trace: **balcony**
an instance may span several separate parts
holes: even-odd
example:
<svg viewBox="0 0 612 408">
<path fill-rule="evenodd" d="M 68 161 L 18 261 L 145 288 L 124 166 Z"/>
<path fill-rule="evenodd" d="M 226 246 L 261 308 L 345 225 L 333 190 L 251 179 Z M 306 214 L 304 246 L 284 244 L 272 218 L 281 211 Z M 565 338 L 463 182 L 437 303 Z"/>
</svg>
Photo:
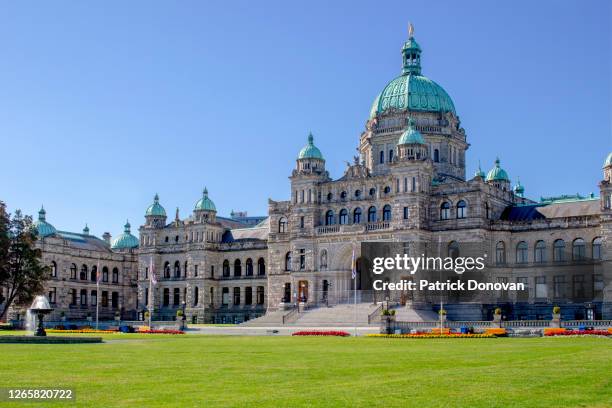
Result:
<svg viewBox="0 0 612 408">
<path fill-rule="evenodd" d="M 316 227 L 316 235 L 348 234 L 364 233 L 365 232 L 382 230 L 391 229 L 390 221 L 381 221 L 379 222 L 375 222 L 363 224 L 329 225 Z"/>
</svg>

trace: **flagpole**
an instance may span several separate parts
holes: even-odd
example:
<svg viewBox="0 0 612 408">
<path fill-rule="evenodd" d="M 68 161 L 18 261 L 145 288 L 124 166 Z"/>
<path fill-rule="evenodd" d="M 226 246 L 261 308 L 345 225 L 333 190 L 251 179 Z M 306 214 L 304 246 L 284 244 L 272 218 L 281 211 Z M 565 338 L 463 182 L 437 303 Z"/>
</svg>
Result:
<svg viewBox="0 0 612 408">
<path fill-rule="evenodd" d="M 356 276 L 356 269 L 355 248 L 355 243 L 353 243 L 352 260 L 352 276 L 354 283 L 354 336 L 357 336 L 357 307 Z"/>
<path fill-rule="evenodd" d="M 100 263 L 98 259 L 98 261 L 96 273 L 96 330 L 98 330 L 99 314 L 99 301 L 100 293 L 99 289 L 100 275 Z"/>
<path fill-rule="evenodd" d="M 153 262 L 152 255 L 150 259 L 149 276 L 149 289 L 148 287 L 149 293 L 149 301 L 147 306 L 149 311 L 149 330 L 152 330 L 152 325 L 151 327 L 153 308 L 152 309 L 153 302 L 153 292 L 152 288 L 153 284 L 153 272 L 154 274 L 153 266 Z"/>
</svg>

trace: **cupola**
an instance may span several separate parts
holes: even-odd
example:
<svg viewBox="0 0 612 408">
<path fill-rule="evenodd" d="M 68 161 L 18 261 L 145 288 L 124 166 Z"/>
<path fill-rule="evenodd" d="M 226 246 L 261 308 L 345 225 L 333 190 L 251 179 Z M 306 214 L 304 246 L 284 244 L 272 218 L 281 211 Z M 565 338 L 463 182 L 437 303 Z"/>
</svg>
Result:
<svg viewBox="0 0 612 408">
<path fill-rule="evenodd" d="M 415 121 L 410 117 L 408 121 L 408 126 L 405 131 L 401 135 L 397 145 L 397 155 L 400 160 L 426 160 L 428 156 L 427 154 L 428 150 L 427 145 L 421 133 L 416 128 Z"/>
<path fill-rule="evenodd" d="M 37 230 L 39 238 L 43 238 L 54 234 L 57 232 L 54 226 L 47 222 L 46 221 L 46 211 L 42 205 L 38 213 L 39 214 L 37 222 L 32 223 Z"/>
<path fill-rule="evenodd" d="M 314 138 L 311 132 L 309 134 L 307 143 L 300 151 L 297 158 L 297 171 L 304 173 L 320 173 L 325 171 L 325 160 L 320 150 L 314 144 Z"/>
<path fill-rule="evenodd" d="M 202 197 L 196 203 L 194 207 L 194 212 L 195 216 L 198 221 L 208 221 L 213 222 L 215 218 L 216 208 L 215 204 L 209 197 L 207 188 L 205 186 Z"/>
<path fill-rule="evenodd" d="M 147 208 L 145 213 L 146 225 L 147 227 L 161 228 L 165 226 L 166 217 L 166 213 L 164 208 L 159 202 L 159 197 L 156 193 L 154 197 L 154 202 Z"/>
<path fill-rule="evenodd" d="M 131 234 L 131 226 L 128 220 L 124 226 L 124 232 L 113 240 L 111 245 L 111 249 L 116 250 L 120 250 L 138 248 L 139 244 L 138 238 Z"/>
<path fill-rule="evenodd" d="M 507 173 L 500 165 L 500 159 L 496 158 L 495 162 L 495 166 L 488 172 L 486 178 L 486 182 L 492 184 L 501 189 L 505 191 L 509 189 L 510 184 L 510 180 Z"/>
</svg>

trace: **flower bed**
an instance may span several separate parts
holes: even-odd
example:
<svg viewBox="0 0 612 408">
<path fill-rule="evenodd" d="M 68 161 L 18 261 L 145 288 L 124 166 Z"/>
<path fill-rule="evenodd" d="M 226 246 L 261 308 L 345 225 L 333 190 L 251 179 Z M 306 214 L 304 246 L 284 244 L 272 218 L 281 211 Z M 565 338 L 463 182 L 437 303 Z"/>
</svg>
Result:
<svg viewBox="0 0 612 408">
<path fill-rule="evenodd" d="M 608 330 L 578 330 L 556 329 L 545 329 L 544 336 L 580 336 L 589 335 L 608 336 L 612 336 L 612 331 Z"/>
<path fill-rule="evenodd" d="M 88 333 L 104 334 L 107 333 L 118 333 L 118 331 L 116 330 L 104 330 L 98 329 L 100 330 L 92 329 L 78 329 L 74 330 L 60 329 L 46 329 L 47 334 L 48 333 L 65 333 L 69 334 Z"/>
<path fill-rule="evenodd" d="M 492 334 L 472 334 L 450 333 L 444 334 L 422 333 L 418 333 L 414 334 L 368 334 L 367 337 L 388 338 L 418 338 L 422 339 L 437 338 L 495 338 L 496 336 Z"/>
<path fill-rule="evenodd" d="M 506 336 L 507 334 L 507 332 L 505 328 L 487 328 L 485 331 L 486 334 L 489 334 L 497 336 Z"/>
<path fill-rule="evenodd" d="M 329 336 L 346 337 L 351 335 L 347 332 L 343 331 L 300 331 L 292 333 L 292 336 Z"/>
<path fill-rule="evenodd" d="M 168 329 L 160 330 L 162 329 L 158 330 L 152 329 L 154 330 L 139 330 L 138 333 L 141 334 L 165 334 L 178 335 L 185 334 L 185 332 L 184 331 L 176 330 L 166 330 Z"/>
</svg>

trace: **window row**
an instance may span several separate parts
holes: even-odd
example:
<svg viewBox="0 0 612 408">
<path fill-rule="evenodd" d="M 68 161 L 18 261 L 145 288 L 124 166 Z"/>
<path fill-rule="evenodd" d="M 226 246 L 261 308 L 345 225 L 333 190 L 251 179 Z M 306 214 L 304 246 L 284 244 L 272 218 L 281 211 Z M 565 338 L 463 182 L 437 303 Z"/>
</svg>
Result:
<svg viewBox="0 0 612 408">
<path fill-rule="evenodd" d="M 458 219 L 462 219 L 467 217 L 467 204 L 465 200 L 461 200 L 457 202 L 456 207 L 455 217 Z M 443 202 L 440 207 L 440 220 L 447 220 L 451 218 L 451 211 L 452 205 L 448 202 Z"/>
<path fill-rule="evenodd" d="M 99 276 L 97 264 L 90 268 L 84 263 L 79 269 L 75 263 L 72 263 L 70 267 L 70 279 L 76 280 L 78 274 L 78 279 L 85 281 L 88 280 L 92 282 L 96 282 L 99 281 L 104 283 L 109 282 L 109 277 L 113 283 L 119 283 L 119 270 L 117 267 L 113 268 L 109 276 L 109 269 L 106 265 L 101 268 L 101 273 Z M 50 266 L 51 272 L 51 277 L 58 277 L 58 267 L 56 262 L 52 261 Z"/>
<path fill-rule="evenodd" d="M 553 242 L 552 249 L 552 262 L 581 261 L 587 260 L 587 246 L 585 240 L 581 238 L 576 238 L 571 244 L 571 248 L 567 245 L 563 239 L 558 239 Z M 548 246 L 544 240 L 538 240 L 533 247 L 533 263 L 544 263 L 548 261 L 550 255 Z M 521 241 L 516 245 L 515 252 L 515 262 L 520 264 L 529 262 L 529 247 L 526 241 Z M 602 260 L 602 238 L 596 237 L 591 244 L 590 259 L 597 260 Z M 495 254 L 496 264 L 505 264 L 507 260 L 506 257 L 506 245 L 504 241 L 499 241 L 496 245 Z"/>
<path fill-rule="evenodd" d="M 91 290 L 88 297 L 88 292 L 85 288 L 78 291 L 73 287 L 69 292 L 70 305 L 75 307 L 78 303 L 81 306 L 85 306 L 89 305 L 94 306 L 98 303 L 97 294 L 97 290 Z M 110 299 L 108 291 L 101 291 L 101 297 L 99 306 L 104 307 L 111 307 L 115 309 L 119 307 L 119 292 L 114 292 L 110 293 Z M 49 295 L 49 300 L 51 304 L 56 302 L 56 288 L 50 288 Z"/>
<path fill-rule="evenodd" d="M 265 299 L 265 294 L 263 286 L 257 286 L 255 294 L 255 299 L 253 299 L 253 287 L 244 287 L 244 305 L 250 305 L 254 304 L 259 305 L 264 305 Z M 235 306 L 239 306 L 241 303 L 241 287 L 234 287 L 232 291 L 232 296 L 231 303 Z M 222 305 L 226 306 L 230 304 L 230 288 L 226 287 L 222 287 Z"/>
<path fill-rule="evenodd" d="M 245 263 L 245 276 L 254 276 L 254 266 L 252 258 L 248 258 Z M 236 259 L 233 264 L 233 276 L 238 277 L 242 276 L 242 263 L 240 259 Z M 264 258 L 259 258 L 257 262 L 257 276 L 264 276 L 266 273 L 266 269 L 265 262 Z M 230 268 L 230 264 L 229 260 L 224 260 L 222 266 L 222 277 L 231 277 Z"/>
<path fill-rule="evenodd" d="M 353 210 L 351 215 L 347 209 L 341 209 L 337 215 L 335 214 L 333 210 L 328 210 L 325 214 L 324 221 L 324 225 L 334 225 L 336 224 L 345 225 L 350 223 L 354 224 L 358 224 L 362 223 L 364 219 L 364 215 L 361 208 L 358 207 Z M 378 210 L 374 205 L 368 208 L 366 215 L 367 222 L 377 222 L 379 219 Z M 387 204 L 382 208 L 382 221 L 391 221 L 392 215 L 391 206 Z"/>
</svg>

